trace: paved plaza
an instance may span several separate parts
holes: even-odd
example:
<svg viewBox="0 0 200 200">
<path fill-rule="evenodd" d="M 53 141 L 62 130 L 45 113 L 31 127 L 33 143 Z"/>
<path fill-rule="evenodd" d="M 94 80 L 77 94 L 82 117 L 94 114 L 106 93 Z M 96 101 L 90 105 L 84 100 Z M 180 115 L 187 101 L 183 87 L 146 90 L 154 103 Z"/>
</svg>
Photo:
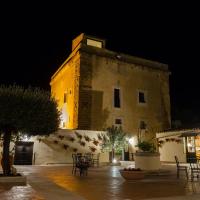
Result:
<svg viewBox="0 0 200 200">
<path fill-rule="evenodd" d="M 200 180 L 196 179 L 193 181 L 186 179 L 183 173 L 179 179 L 176 178 L 176 166 L 173 164 L 166 164 L 162 166 L 163 170 L 167 172 L 159 175 L 151 175 L 142 180 L 132 181 L 126 181 L 121 177 L 119 172 L 120 166 L 109 166 L 90 168 L 88 172 L 88 176 L 81 177 L 77 174 L 76 176 L 72 175 L 71 170 L 71 166 L 63 165 L 31 166 L 16 166 L 19 172 L 23 172 L 27 177 L 27 184 L 19 186 L 2 183 L 0 185 L 0 200 L 75 200 L 137 200 L 141 199 L 156 200 L 195 200 L 200 199 Z"/>
</svg>

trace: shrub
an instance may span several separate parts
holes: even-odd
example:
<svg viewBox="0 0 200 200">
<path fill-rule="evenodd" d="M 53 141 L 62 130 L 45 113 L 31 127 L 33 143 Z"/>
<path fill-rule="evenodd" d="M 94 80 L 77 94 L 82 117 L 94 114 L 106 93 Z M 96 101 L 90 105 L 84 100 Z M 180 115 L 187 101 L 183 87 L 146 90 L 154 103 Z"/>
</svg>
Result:
<svg viewBox="0 0 200 200">
<path fill-rule="evenodd" d="M 138 143 L 137 147 L 141 150 L 146 152 L 146 151 L 150 152 L 154 152 L 155 151 L 155 147 L 153 143 L 146 141 L 142 141 Z"/>
</svg>

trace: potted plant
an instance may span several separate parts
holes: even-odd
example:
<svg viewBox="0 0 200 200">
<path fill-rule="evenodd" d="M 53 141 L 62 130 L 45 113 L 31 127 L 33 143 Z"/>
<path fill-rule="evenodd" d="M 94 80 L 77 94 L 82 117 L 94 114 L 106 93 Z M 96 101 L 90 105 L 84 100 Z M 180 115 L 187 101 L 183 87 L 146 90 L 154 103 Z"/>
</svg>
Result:
<svg viewBox="0 0 200 200">
<path fill-rule="evenodd" d="M 140 169 L 141 168 L 126 168 L 119 170 L 122 177 L 127 180 L 136 180 L 143 179 L 145 176 L 145 171 Z"/>
<path fill-rule="evenodd" d="M 156 150 L 154 143 L 150 141 L 139 141 L 137 145 L 136 145 L 139 149 L 135 154 L 135 166 L 136 168 L 140 168 L 144 170 L 159 170 L 161 166 L 160 159 L 160 155 Z"/>
<path fill-rule="evenodd" d="M 139 149 L 140 151 L 145 152 L 155 152 L 155 147 L 153 143 L 148 141 L 139 141 L 137 145 L 136 145 Z"/>
</svg>

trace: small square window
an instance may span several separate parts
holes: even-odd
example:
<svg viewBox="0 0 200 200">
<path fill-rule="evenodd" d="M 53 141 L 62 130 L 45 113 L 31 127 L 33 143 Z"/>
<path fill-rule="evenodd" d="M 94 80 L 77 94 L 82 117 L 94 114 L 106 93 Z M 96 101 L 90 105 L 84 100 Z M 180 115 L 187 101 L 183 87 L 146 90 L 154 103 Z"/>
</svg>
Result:
<svg viewBox="0 0 200 200">
<path fill-rule="evenodd" d="M 115 120 L 115 124 L 120 125 L 122 124 L 122 119 L 118 118 L 116 119 Z"/>
</svg>

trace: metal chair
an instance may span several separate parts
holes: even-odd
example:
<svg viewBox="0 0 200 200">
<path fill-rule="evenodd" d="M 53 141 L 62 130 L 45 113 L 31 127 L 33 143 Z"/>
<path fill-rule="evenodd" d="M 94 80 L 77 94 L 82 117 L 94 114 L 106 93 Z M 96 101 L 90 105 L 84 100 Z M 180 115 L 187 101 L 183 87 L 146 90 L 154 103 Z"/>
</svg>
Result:
<svg viewBox="0 0 200 200">
<path fill-rule="evenodd" d="M 73 165 L 72 168 L 72 174 L 76 174 L 76 154 L 72 154 Z"/>
<path fill-rule="evenodd" d="M 196 176 L 197 179 L 198 178 L 200 178 L 200 167 L 198 161 L 197 163 L 197 159 L 196 162 L 190 162 L 190 166 L 191 178 L 192 182 Z"/>
<path fill-rule="evenodd" d="M 85 156 L 88 162 L 90 167 L 93 166 L 93 154 L 91 153 L 85 153 Z"/>
<path fill-rule="evenodd" d="M 188 167 L 184 165 L 180 165 L 179 161 L 177 156 L 175 156 L 176 165 L 177 169 L 177 178 L 179 178 L 180 172 L 180 171 L 184 171 L 186 175 L 186 176 L 188 180 Z"/>
<path fill-rule="evenodd" d="M 93 156 L 93 166 L 95 166 L 95 163 L 97 167 L 99 167 L 99 163 L 100 153 L 99 153 L 95 155 L 97 156 L 94 158 Z"/>
<path fill-rule="evenodd" d="M 85 175 L 87 175 L 87 171 L 89 166 L 89 163 L 86 156 L 82 156 L 82 154 L 72 154 L 73 162 L 72 170 L 72 174 L 76 175 L 77 168 L 79 170 L 80 174 L 80 176 Z"/>
</svg>

